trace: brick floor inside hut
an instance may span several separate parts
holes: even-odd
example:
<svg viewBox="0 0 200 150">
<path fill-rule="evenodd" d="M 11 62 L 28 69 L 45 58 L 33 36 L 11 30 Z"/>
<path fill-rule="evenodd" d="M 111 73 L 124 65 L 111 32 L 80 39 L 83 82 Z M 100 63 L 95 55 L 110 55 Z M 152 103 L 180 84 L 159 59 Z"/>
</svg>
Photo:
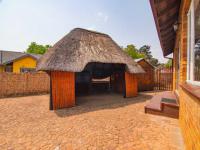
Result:
<svg viewBox="0 0 200 150">
<path fill-rule="evenodd" d="M 144 104 L 150 99 L 154 93 L 142 93 L 136 98 L 129 98 L 125 99 L 120 95 L 110 94 L 104 94 L 92 96 L 79 97 L 77 100 L 77 106 L 69 109 L 64 109 L 56 111 L 49 111 L 49 96 L 47 95 L 0 99 L 0 149 L 40 149 L 59 149 L 63 150 L 78 149 L 98 149 L 112 150 L 116 149 L 145 150 L 155 150 L 184 149 L 182 138 L 180 131 L 178 120 L 165 117 L 152 115 L 144 113 Z"/>
</svg>

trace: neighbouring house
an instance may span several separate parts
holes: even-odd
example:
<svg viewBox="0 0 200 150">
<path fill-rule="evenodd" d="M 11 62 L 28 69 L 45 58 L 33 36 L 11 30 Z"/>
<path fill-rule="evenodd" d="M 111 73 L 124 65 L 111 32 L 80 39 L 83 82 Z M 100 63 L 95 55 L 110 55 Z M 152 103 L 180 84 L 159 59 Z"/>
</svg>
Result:
<svg viewBox="0 0 200 150">
<path fill-rule="evenodd" d="M 95 79 L 107 79 L 103 81 L 102 80 L 98 81 L 98 82 L 109 82 L 115 92 L 121 93 L 125 97 L 132 97 L 137 96 L 137 92 L 138 92 L 136 75 L 134 74 L 140 73 L 144 73 L 144 71 L 140 65 L 139 65 L 118 46 L 111 38 L 111 37 L 103 33 L 96 32 L 83 29 L 77 28 L 73 30 L 59 41 L 43 55 L 39 61 L 37 66 L 37 70 L 45 71 L 49 73 L 51 82 L 50 99 L 50 109 L 56 109 L 74 106 L 75 104 L 75 88 L 90 89 L 94 89 L 92 82 L 97 82 Z"/>
<path fill-rule="evenodd" d="M 135 59 L 135 63 L 136 62 L 144 69 L 145 73 L 137 74 L 136 77 L 137 75 L 138 85 L 138 90 L 141 91 L 149 91 L 154 90 L 154 72 L 156 68 L 145 59 L 143 58 L 138 58 L 140 59 Z"/>
<path fill-rule="evenodd" d="M 10 72 L 17 73 L 26 72 L 30 72 L 35 71 L 37 62 L 41 55 L 37 54 L 31 54 L 20 52 L 8 51 L 4 51 L 0 50 L 0 72 Z"/>
<path fill-rule="evenodd" d="M 200 150 L 200 0 L 150 0 L 151 5 L 155 21 L 156 26 L 164 56 L 166 56 L 173 53 L 173 90 L 177 97 L 179 102 L 179 116 L 180 124 L 186 147 L 186 149 L 191 150 Z"/>
</svg>

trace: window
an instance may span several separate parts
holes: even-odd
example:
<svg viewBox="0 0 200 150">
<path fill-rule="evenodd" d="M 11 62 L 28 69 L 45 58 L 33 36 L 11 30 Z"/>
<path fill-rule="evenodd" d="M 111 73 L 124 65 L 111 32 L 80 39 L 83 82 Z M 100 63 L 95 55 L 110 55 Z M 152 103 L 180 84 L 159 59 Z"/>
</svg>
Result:
<svg viewBox="0 0 200 150">
<path fill-rule="evenodd" d="M 198 0 L 193 0 L 191 3 L 190 9 L 188 13 L 188 45 L 188 59 L 187 78 L 188 82 L 192 83 L 193 84 L 200 85 L 200 1 Z"/>
<path fill-rule="evenodd" d="M 5 72 L 13 72 L 13 68 L 12 65 L 7 65 L 5 68 Z"/>
<path fill-rule="evenodd" d="M 5 67 L 5 72 L 13 72 L 13 63 L 8 63 L 10 64 L 6 64 Z"/>
<path fill-rule="evenodd" d="M 35 68 L 20 68 L 20 71 L 21 73 L 34 72 L 36 71 Z"/>
</svg>

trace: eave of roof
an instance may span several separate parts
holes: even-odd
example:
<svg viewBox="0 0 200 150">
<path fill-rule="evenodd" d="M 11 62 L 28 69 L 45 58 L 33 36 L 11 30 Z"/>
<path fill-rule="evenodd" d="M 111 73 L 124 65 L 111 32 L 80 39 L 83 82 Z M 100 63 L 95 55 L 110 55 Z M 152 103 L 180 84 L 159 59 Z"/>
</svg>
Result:
<svg viewBox="0 0 200 150">
<path fill-rule="evenodd" d="M 24 53 L 20 52 L 10 51 L 6 51 L 0 50 L 0 65 L 5 65 L 13 62 L 17 60 L 21 59 L 25 57 L 31 57 L 36 60 L 38 60 L 41 56 L 42 55 L 34 54 Z M 4 58 L 5 56 L 6 58 L 6 59 Z"/>
<path fill-rule="evenodd" d="M 175 42 L 176 34 L 173 28 L 173 26 L 178 20 L 180 6 L 181 0 L 150 0 L 150 3 L 152 10 L 156 26 L 157 31 L 159 38 L 162 50 L 163 50 L 163 55 L 166 56 L 172 53 L 174 48 Z"/>
<path fill-rule="evenodd" d="M 140 58 L 138 59 L 134 59 L 136 63 L 137 62 L 138 63 L 143 60 L 147 63 L 153 68 L 157 68 L 154 66 L 144 58 Z"/>
<path fill-rule="evenodd" d="M 8 61 L 2 64 L 4 64 L 5 65 L 18 60 L 26 57 L 30 57 L 36 60 L 40 59 L 38 58 L 33 55 L 29 54 L 26 54 L 20 57 L 18 57 L 12 60 Z"/>
</svg>

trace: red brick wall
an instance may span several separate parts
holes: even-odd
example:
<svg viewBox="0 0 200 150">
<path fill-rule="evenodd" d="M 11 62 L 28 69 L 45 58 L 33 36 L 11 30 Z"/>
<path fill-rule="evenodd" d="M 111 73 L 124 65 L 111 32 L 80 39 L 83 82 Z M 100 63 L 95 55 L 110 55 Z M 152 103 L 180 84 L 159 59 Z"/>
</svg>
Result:
<svg viewBox="0 0 200 150">
<path fill-rule="evenodd" d="M 49 87 L 50 83 L 48 74 L 44 73 L 23 73 L 19 74 L 11 73 L 0 73 L 0 98 L 5 97 L 16 96 L 20 96 L 34 94 L 48 93 L 49 91 Z"/>
</svg>

